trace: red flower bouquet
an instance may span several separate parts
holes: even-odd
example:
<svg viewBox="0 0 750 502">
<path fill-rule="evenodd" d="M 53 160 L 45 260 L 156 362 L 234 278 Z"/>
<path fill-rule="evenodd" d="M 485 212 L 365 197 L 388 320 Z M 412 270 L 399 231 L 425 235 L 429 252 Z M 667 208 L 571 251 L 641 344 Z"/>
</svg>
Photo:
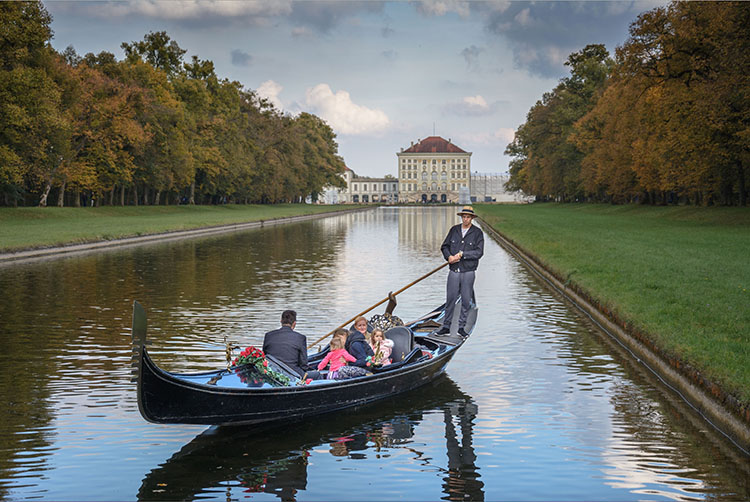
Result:
<svg viewBox="0 0 750 502">
<path fill-rule="evenodd" d="M 291 379 L 287 376 L 274 370 L 270 367 L 263 351 L 252 346 L 250 346 L 241 351 L 240 355 L 232 361 L 234 367 L 245 367 L 249 366 L 262 376 L 267 377 L 276 381 L 280 384 L 285 386 L 290 384 Z"/>
</svg>

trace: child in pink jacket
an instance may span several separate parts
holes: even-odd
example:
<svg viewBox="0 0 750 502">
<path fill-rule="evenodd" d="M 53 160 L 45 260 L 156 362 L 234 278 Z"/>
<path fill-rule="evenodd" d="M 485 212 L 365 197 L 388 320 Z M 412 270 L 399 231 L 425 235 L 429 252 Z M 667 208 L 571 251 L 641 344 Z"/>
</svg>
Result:
<svg viewBox="0 0 750 502">
<path fill-rule="evenodd" d="M 330 351 L 323 360 L 319 363 L 318 368 L 319 371 L 324 369 L 329 364 L 329 370 L 327 378 L 331 380 L 336 379 L 339 369 L 346 365 L 348 360 L 350 362 L 355 362 L 357 359 L 346 351 L 341 337 L 334 335 L 330 343 Z"/>
</svg>

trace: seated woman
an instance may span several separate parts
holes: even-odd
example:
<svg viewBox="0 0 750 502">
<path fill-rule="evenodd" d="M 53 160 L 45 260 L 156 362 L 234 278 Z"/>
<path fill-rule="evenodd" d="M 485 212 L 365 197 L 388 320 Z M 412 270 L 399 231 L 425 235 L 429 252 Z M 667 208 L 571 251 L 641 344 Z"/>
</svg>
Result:
<svg viewBox="0 0 750 502">
<path fill-rule="evenodd" d="M 363 316 L 360 316 L 355 319 L 353 326 L 349 332 L 350 335 L 358 332 L 364 336 L 368 343 L 370 339 L 370 334 L 368 331 L 369 327 L 367 319 Z"/>
<path fill-rule="evenodd" d="M 368 365 L 367 358 L 375 355 L 365 336 L 367 329 L 367 322 L 364 317 L 360 317 L 355 320 L 354 330 L 349 333 L 344 349 L 357 359 L 349 365 L 340 369 L 339 372 L 340 377 L 346 378 L 367 375 L 366 369 Z"/>
<path fill-rule="evenodd" d="M 386 366 L 391 363 L 391 354 L 394 343 L 393 341 L 386 338 L 382 330 L 375 328 L 371 335 L 370 345 L 374 353 L 372 360 L 374 365 Z"/>
</svg>

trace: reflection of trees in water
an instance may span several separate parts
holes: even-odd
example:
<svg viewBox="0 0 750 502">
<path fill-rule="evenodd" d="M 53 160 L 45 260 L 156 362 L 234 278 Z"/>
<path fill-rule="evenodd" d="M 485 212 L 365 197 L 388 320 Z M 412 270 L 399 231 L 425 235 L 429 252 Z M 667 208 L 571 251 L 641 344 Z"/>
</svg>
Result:
<svg viewBox="0 0 750 502">
<path fill-rule="evenodd" d="M 226 491 L 227 499 L 244 498 L 242 492 L 259 492 L 273 494 L 281 500 L 294 500 L 307 489 L 309 452 L 325 444 L 331 455 L 355 461 L 373 456 L 379 459 L 389 449 L 407 448 L 417 465 L 434 467 L 432 457 L 409 446 L 417 426 L 423 422 L 424 414 L 434 410 L 443 411 L 448 469 L 438 468 L 444 473 L 443 488 L 446 500 L 483 500 L 484 496 L 472 444 L 473 422 L 478 409 L 470 397 L 464 393 L 445 375 L 426 388 L 355 410 L 338 412 L 322 419 L 286 426 L 259 428 L 249 432 L 239 428 L 213 428 L 198 436 L 165 462 L 146 475 L 138 494 L 138 499 L 159 500 L 185 500 L 208 494 L 215 495 L 218 490 Z"/>
<path fill-rule="evenodd" d="M 600 448 L 604 472 L 614 486 L 631 488 L 635 494 L 644 487 L 666 485 L 688 499 L 695 493 L 720 493 L 739 500 L 750 500 L 750 466 L 745 455 L 719 433 L 705 423 L 704 419 L 627 350 L 605 333 L 585 315 L 561 302 L 544 300 L 550 297 L 561 299 L 559 293 L 548 291 L 532 274 L 522 273 L 518 281 L 528 303 L 527 311 L 536 313 L 531 327 L 533 336 L 548 349 L 554 351 L 553 364 L 564 366 L 575 376 L 557 380 L 549 379 L 544 387 L 546 403 L 556 400 L 560 409 L 569 411 L 575 418 L 575 426 L 568 428 L 568 434 L 577 438 L 578 443 Z M 591 397 L 606 396 L 614 412 L 610 415 L 600 416 L 602 400 L 580 396 L 570 403 L 561 399 L 573 386 L 583 390 Z M 533 298 L 529 294 L 538 295 L 541 300 Z M 536 369 L 530 366 L 526 370 L 530 372 Z"/>
</svg>

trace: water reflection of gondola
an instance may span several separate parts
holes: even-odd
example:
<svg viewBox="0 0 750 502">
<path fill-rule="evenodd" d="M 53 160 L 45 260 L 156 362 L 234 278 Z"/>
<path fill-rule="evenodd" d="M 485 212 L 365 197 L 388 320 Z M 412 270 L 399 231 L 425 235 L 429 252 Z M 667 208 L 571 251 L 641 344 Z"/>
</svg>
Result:
<svg viewBox="0 0 750 502">
<path fill-rule="evenodd" d="M 472 428 L 477 409 L 471 397 L 462 392 L 448 376 L 442 376 L 432 384 L 390 400 L 329 416 L 324 420 L 312 420 L 295 425 L 293 434 L 286 428 L 268 426 L 255 428 L 225 427 L 211 428 L 195 438 L 164 463 L 147 474 L 138 493 L 139 500 L 188 500 L 203 496 L 215 497 L 218 492 L 226 492 L 227 499 L 234 498 L 233 493 L 260 492 L 275 494 L 280 500 L 294 500 L 307 486 L 309 452 L 322 446 L 335 456 L 345 456 L 353 459 L 379 455 L 384 448 L 408 448 L 416 428 L 423 420 L 426 413 L 442 412 L 444 418 L 448 469 L 442 469 L 444 500 L 484 500 L 483 484 L 480 480 L 472 445 Z M 457 436 L 456 421 L 462 435 Z M 422 452 L 411 450 L 419 457 Z"/>
</svg>

